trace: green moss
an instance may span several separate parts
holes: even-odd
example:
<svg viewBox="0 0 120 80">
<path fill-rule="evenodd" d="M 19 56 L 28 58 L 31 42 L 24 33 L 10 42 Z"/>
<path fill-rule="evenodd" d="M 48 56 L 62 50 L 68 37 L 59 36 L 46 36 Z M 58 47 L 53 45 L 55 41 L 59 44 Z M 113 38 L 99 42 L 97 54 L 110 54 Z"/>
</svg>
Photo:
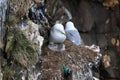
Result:
<svg viewBox="0 0 120 80">
<path fill-rule="evenodd" d="M 48 38 L 45 38 L 43 42 L 44 45 L 47 45 L 49 42 Z"/>
<path fill-rule="evenodd" d="M 19 18 L 12 14 L 9 14 L 7 21 L 6 19 L 6 24 L 9 25 L 15 25 L 21 20 Z"/>
<path fill-rule="evenodd" d="M 4 68 L 7 64 L 7 60 L 5 58 L 1 58 L 1 68 Z"/>
<path fill-rule="evenodd" d="M 37 56 L 37 50 L 33 44 L 28 41 L 28 40 L 22 32 L 22 30 L 21 32 L 18 28 L 14 27 L 15 28 L 8 28 L 8 30 L 6 38 L 6 44 L 5 51 L 7 54 L 7 58 L 13 60 L 14 62 L 14 60 L 18 62 L 19 63 L 24 66 L 28 66 L 33 64 Z"/>
<path fill-rule="evenodd" d="M 3 80 L 13 80 L 14 77 L 14 80 L 21 80 L 22 76 L 21 70 L 22 71 L 24 71 L 25 67 L 24 67 L 20 64 L 17 62 L 12 63 L 10 66 L 9 62 L 6 66 L 2 67 L 3 76 Z"/>
<path fill-rule="evenodd" d="M 8 67 L 6 67 L 4 71 L 3 78 L 3 80 L 12 80 L 13 76 L 14 76 L 14 72 Z"/>
</svg>

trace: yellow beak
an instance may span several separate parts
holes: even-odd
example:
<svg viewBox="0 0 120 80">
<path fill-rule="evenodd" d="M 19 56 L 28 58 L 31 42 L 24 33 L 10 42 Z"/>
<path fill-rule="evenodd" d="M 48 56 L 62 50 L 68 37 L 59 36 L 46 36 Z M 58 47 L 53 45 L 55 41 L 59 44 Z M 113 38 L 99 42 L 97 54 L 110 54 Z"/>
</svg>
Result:
<svg viewBox="0 0 120 80">
<path fill-rule="evenodd" d="M 61 33 L 66 36 L 66 33 L 62 32 Z"/>
</svg>

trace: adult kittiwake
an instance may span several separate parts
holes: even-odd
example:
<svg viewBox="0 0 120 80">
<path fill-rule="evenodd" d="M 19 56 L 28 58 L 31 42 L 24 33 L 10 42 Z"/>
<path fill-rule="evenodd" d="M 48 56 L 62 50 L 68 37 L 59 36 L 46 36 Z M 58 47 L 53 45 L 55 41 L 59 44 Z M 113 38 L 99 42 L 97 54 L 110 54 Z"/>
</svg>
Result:
<svg viewBox="0 0 120 80">
<path fill-rule="evenodd" d="M 65 25 L 66 39 L 71 41 L 76 45 L 78 45 L 82 44 L 82 40 L 80 35 L 78 31 L 75 27 L 73 23 L 74 22 L 68 21 Z"/>
<path fill-rule="evenodd" d="M 57 23 L 51 28 L 50 32 L 49 43 L 48 48 L 54 51 L 64 51 L 65 49 L 65 45 L 63 43 L 66 39 L 66 35 L 63 25 L 59 23 Z"/>
</svg>

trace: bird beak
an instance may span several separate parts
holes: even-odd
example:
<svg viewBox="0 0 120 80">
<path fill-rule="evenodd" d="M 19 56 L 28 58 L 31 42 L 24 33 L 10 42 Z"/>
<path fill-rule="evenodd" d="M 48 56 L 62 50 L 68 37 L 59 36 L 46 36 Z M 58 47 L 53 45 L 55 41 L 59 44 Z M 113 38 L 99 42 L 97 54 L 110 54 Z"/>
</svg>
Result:
<svg viewBox="0 0 120 80">
<path fill-rule="evenodd" d="M 58 30 L 60 33 L 66 36 L 66 33 L 59 30 Z"/>
<path fill-rule="evenodd" d="M 62 32 L 61 33 L 66 36 L 66 33 Z"/>
</svg>

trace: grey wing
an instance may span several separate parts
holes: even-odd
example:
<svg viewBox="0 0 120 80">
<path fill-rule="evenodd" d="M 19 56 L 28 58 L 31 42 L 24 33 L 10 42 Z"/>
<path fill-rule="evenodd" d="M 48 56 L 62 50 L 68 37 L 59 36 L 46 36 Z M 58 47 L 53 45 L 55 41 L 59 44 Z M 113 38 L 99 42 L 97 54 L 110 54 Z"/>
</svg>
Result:
<svg viewBox="0 0 120 80">
<path fill-rule="evenodd" d="M 79 32 L 76 30 L 69 30 L 67 31 L 66 32 L 66 39 L 70 40 L 71 41 L 77 45 L 80 45 L 81 43 L 81 38 Z"/>
</svg>

